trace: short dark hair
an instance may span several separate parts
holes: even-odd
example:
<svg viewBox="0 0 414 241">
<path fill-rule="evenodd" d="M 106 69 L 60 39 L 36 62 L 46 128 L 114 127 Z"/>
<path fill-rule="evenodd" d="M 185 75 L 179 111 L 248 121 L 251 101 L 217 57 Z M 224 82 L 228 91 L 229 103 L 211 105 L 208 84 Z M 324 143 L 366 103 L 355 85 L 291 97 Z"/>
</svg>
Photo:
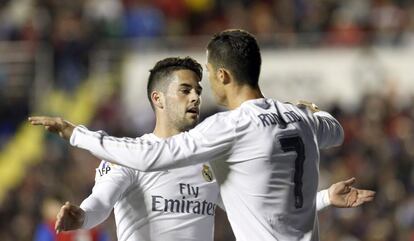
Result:
<svg viewBox="0 0 414 241">
<path fill-rule="evenodd" d="M 192 58 L 187 56 L 183 58 L 179 57 L 171 57 L 163 59 L 157 62 L 154 67 L 150 71 L 147 87 L 147 95 L 151 105 L 154 109 L 151 99 L 151 92 L 155 90 L 166 91 L 167 81 L 170 76 L 174 71 L 181 70 L 189 70 L 193 71 L 201 82 L 202 76 L 203 68 L 197 61 Z"/>
<path fill-rule="evenodd" d="M 209 61 L 215 69 L 220 68 L 227 68 L 235 77 L 237 82 L 241 84 L 247 84 L 253 87 L 257 87 L 260 73 L 261 63 L 261 58 L 260 49 L 254 36 L 246 31 L 238 29 L 226 30 L 214 35 L 208 44 L 207 48 Z"/>
</svg>

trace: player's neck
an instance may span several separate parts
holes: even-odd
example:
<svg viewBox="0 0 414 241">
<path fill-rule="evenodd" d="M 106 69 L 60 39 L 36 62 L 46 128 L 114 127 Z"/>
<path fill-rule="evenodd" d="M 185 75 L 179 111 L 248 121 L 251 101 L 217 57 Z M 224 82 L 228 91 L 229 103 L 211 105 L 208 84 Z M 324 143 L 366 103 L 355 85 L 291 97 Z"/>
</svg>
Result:
<svg viewBox="0 0 414 241">
<path fill-rule="evenodd" d="M 227 89 L 227 94 L 226 92 L 227 100 L 226 107 L 231 110 L 237 108 L 244 102 L 248 100 L 256 99 L 260 98 L 264 98 L 264 97 L 259 87 L 254 88 L 246 85 L 241 85 L 243 86 L 231 86 L 231 87 Z"/>
<path fill-rule="evenodd" d="M 155 127 L 153 131 L 153 134 L 160 138 L 167 138 L 180 133 L 179 129 L 173 128 L 168 124 L 168 122 L 159 117 L 156 118 L 156 123 Z"/>
</svg>

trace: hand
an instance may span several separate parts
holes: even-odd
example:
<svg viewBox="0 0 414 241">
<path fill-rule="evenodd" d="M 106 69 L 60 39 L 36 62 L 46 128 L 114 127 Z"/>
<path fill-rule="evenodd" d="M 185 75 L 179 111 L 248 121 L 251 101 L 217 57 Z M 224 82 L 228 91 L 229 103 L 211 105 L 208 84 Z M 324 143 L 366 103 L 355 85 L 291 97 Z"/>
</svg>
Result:
<svg viewBox="0 0 414 241">
<path fill-rule="evenodd" d="M 355 207 L 359 206 L 366 202 L 369 202 L 373 200 L 376 192 L 369 190 L 364 190 L 355 188 L 352 186 L 355 182 L 356 179 L 354 177 L 347 180 L 336 183 L 330 186 L 328 190 L 330 200 L 332 205 L 336 207 L 344 208 Z"/>
<path fill-rule="evenodd" d="M 85 217 L 85 212 L 78 206 L 73 205 L 68 202 L 66 202 L 61 208 L 58 214 L 57 215 L 57 219 L 55 225 L 56 234 L 57 233 L 61 233 L 59 232 L 66 231 L 75 230 L 81 228 L 83 224 Z"/>
<path fill-rule="evenodd" d="M 317 105 L 311 102 L 303 100 L 299 100 L 296 105 L 300 108 L 309 108 L 312 112 L 313 113 L 320 111 L 320 110 Z"/>
<path fill-rule="evenodd" d="M 63 139 L 69 140 L 72 134 L 75 127 L 75 125 L 59 117 L 36 116 L 35 116 L 33 117 L 29 117 L 28 120 L 32 125 L 40 125 L 44 126 L 46 130 L 59 134 Z"/>
</svg>

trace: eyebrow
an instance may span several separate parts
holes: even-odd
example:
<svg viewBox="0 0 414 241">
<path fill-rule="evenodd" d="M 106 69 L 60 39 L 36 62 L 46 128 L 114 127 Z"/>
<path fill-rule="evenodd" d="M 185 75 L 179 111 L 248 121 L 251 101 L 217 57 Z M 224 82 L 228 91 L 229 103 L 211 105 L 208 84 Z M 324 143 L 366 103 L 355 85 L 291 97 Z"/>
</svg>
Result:
<svg viewBox="0 0 414 241">
<path fill-rule="evenodd" d="M 180 85 L 180 86 L 185 87 L 193 88 L 193 86 L 189 84 L 183 83 L 181 84 Z M 204 89 L 199 85 L 198 85 L 194 88 L 201 91 Z"/>
</svg>

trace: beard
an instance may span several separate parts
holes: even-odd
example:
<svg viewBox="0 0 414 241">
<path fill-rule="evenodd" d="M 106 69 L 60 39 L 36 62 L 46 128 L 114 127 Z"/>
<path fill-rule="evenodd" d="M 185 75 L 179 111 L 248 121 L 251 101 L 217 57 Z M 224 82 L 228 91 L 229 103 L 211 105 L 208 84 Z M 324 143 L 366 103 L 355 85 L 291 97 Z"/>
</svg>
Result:
<svg viewBox="0 0 414 241">
<path fill-rule="evenodd" d="M 168 111 L 169 114 L 168 117 L 170 125 L 170 127 L 175 129 L 181 132 L 190 130 L 191 129 L 195 127 L 198 123 L 198 117 L 195 119 L 194 119 L 187 117 L 187 113 L 186 113 L 183 115 L 176 114 L 176 112 L 172 111 Z"/>
<path fill-rule="evenodd" d="M 176 126 L 177 128 L 180 132 L 187 131 L 193 128 L 197 125 L 198 121 L 198 117 L 197 120 L 189 121 L 191 120 L 186 119 L 182 119 L 176 123 Z"/>
</svg>

